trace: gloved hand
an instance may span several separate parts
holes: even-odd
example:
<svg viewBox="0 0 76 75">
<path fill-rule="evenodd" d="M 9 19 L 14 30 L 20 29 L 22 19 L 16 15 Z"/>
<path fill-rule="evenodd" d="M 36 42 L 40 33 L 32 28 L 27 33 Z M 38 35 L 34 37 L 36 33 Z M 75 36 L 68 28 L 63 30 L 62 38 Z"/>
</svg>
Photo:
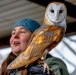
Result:
<svg viewBox="0 0 76 75">
<path fill-rule="evenodd" d="M 50 75 L 48 74 L 47 74 L 46 70 L 44 73 L 44 70 L 43 66 L 39 65 L 35 65 L 37 66 L 29 66 L 28 69 L 28 75 Z"/>
</svg>

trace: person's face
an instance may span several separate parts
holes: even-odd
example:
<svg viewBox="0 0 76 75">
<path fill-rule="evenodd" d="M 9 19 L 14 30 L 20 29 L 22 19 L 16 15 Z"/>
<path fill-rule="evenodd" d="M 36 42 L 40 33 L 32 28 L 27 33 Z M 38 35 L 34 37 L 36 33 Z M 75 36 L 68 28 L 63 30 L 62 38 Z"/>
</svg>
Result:
<svg viewBox="0 0 76 75">
<path fill-rule="evenodd" d="M 30 39 L 32 33 L 27 29 L 25 27 L 19 26 L 17 27 L 15 27 L 12 31 L 12 35 L 10 39 L 10 43 L 12 50 L 12 52 L 16 55 L 18 55 L 25 50 L 27 46 Z"/>
</svg>

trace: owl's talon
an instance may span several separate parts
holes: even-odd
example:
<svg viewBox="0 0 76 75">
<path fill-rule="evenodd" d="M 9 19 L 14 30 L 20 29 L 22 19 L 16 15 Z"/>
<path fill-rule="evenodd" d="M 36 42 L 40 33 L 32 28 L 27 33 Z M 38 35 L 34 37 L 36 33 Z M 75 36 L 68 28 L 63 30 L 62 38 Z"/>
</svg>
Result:
<svg viewBox="0 0 76 75">
<path fill-rule="evenodd" d="M 48 75 L 51 74 L 49 72 L 49 68 L 47 64 L 45 62 L 43 65 L 44 69 L 44 73 L 46 70 Z"/>
</svg>

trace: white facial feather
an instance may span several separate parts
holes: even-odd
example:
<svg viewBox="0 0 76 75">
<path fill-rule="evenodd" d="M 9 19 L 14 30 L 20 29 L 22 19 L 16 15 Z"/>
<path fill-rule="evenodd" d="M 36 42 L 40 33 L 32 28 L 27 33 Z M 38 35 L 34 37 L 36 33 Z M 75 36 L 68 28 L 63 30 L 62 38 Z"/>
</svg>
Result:
<svg viewBox="0 0 76 75">
<path fill-rule="evenodd" d="M 53 24 L 57 25 L 57 24 L 64 27 L 66 26 L 66 15 L 67 15 L 67 10 L 66 10 L 66 6 L 63 3 L 59 3 L 59 4 L 51 3 L 48 6 L 46 10 L 45 17 L 46 19 Z M 63 22 L 65 22 L 63 23 Z M 64 23 L 65 23 L 65 24 Z"/>
</svg>

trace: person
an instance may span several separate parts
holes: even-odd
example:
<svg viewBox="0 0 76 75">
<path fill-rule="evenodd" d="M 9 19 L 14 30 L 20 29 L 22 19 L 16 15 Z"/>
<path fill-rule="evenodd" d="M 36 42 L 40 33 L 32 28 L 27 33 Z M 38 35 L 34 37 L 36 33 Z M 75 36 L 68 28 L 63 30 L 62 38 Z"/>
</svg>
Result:
<svg viewBox="0 0 76 75">
<path fill-rule="evenodd" d="M 44 68 L 42 66 L 38 66 L 38 63 L 34 63 L 31 65 L 30 65 L 26 68 L 25 66 L 23 67 L 11 70 L 8 70 L 7 68 L 8 64 L 14 60 L 17 56 L 27 48 L 29 41 L 33 32 L 40 27 L 40 24 L 36 21 L 32 19 L 28 18 L 25 18 L 18 20 L 14 25 L 12 29 L 12 32 L 10 40 L 10 44 L 12 51 L 9 55 L 4 61 L 1 66 L 0 73 L 0 75 L 48 75 L 48 74 L 43 71 Z M 53 74 L 58 75 L 69 75 L 69 72 L 68 74 L 67 68 L 64 62 L 60 59 L 52 56 L 48 53 L 46 56 L 46 60 L 45 60 L 50 70 L 50 74 L 49 75 L 55 75 Z"/>
</svg>

